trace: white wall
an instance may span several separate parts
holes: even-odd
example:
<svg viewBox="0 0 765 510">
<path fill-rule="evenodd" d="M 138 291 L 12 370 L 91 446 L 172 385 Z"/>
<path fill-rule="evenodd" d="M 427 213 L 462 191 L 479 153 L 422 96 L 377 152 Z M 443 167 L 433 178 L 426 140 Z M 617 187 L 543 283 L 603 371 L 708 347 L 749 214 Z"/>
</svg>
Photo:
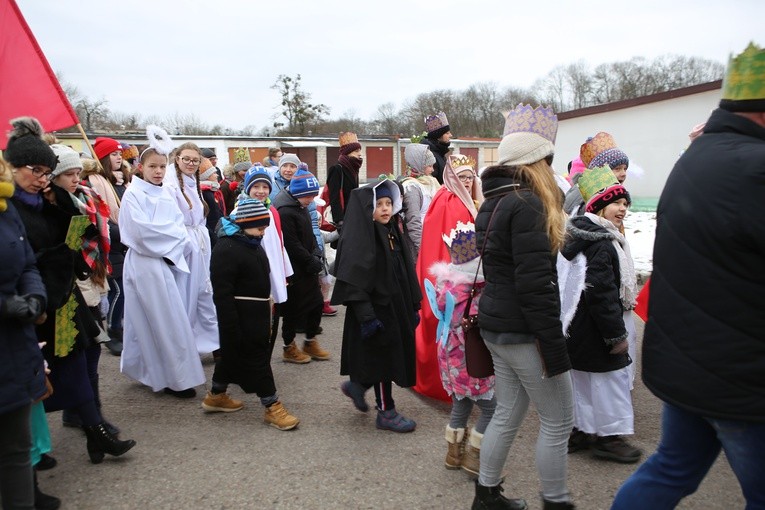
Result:
<svg viewBox="0 0 765 510">
<path fill-rule="evenodd" d="M 688 134 L 693 126 L 706 120 L 719 101 L 721 92 L 719 89 L 614 111 L 583 116 L 560 121 L 557 135 L 554 168 L 558 173 L 565 174 L 568 162 L 578 156 L 580 146 L 589 137 L 600 131 L 606 131 L 613 136 L 617 144 L 631 159 L 626 185 L 632 196 L 658 197 L 676 160 L 689 143 Z M 642 168 L 644 174 L 641 178 L 630 172 L 637 167 Z"/>
</svg>

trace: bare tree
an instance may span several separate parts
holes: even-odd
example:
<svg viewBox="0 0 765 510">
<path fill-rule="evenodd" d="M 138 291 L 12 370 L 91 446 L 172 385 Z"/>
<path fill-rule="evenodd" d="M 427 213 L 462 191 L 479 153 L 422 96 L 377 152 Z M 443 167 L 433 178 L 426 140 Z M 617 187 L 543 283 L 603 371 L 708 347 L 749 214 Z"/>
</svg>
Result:
<svg viewBox="0 0 765 510">
<path fill-rule="evenodd" d="M 314 104 L 310 102 L 311 95 L 303 90 L 301 84 L 301 75 L 297 74 L 295 78 L 285 75 L 279 75 L 276 81 L 271 88 L 277 90 L 281 96 L 281 110 L 277 117 L 282 117 L 287 121 L 286 126 L 282 123 L 275 122 L 273 127 L 278 128 L 284 126 L 287 134 L 305 135 L 308 126 L 320 123 L 324 115 L 329 115 L 330 108 L 323 104 Z"/>
<path fill-rule="evenodd" d="M 77 101 L 74 106 L 78 117 L 83 124 L 86 131 L 92 132 L 95 129 L 99 129 L 102 125 L 107 123 L 109 112 L 107 107 L 108 101 L 104 98 L 97 100 L 92 100 L 89 98 L 85 97 Z"/>
</svg>

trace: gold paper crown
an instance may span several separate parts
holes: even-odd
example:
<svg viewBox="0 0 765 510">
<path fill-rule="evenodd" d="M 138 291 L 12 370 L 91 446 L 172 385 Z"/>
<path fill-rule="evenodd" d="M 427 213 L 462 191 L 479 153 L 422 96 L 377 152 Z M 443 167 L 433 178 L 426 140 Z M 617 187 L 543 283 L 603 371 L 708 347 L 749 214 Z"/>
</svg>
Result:
<svg viewBox="0 0 765 510">
<path fill-rule="evenodd" d="M 429 116 L 425 118 L 425 122 L 426 130 L 429 133 L 441 128 L 448 126 L 449 124 L 446 114 L 443 112 L 439 112 L 438 114 Z"/>
<path fill-rule="evenodd" d="M 476 163 L 475 159 L 468 155 L 458 154 L 454 155 L 450 155 L 449 160 L 451 166 L 455 171 L 462 167 L 470 167 L 471 169 L 475 169 Z"/>
<path fill-rule="evenodd" d="M 515 109 L 505 114 L 506 120 L 503 133 L 503 137 L 513 133 L 523 133 L 527 132 L 537 134 L 548 140 L 554 144 L 556 139 L 558 124 L 557 117 L 551 108 L 547 108 L 540 106 L 536 108 L 519 103 Z"/>
<path fill-rule="evenodd" d="M 600 191 L 608 187 L 620 184 L 609 166 L 603 166 L 585 170 L 579 179 L 577 185 L 586 204 L 592 197 Z"/>
<path fill-rule="evenodd" d="M 354 143 L 359 143 L 358 139 L 356 134 L 352 132 L 344 132 L 339 134 L 339 142 L 340 146 L 348 145 Z"/>
<path fill-rule="evenodd" d="M 470 261 L 478 257 L 479 253 L 477 247 L 475 226 L 472 222 L 468 223 L 458 222 L 455 228 L 451 230 L 450 235 L 442 234 L 442 238 L 448 248 L 452 264 L 462 264 Z"/>
<path fill-rule="evenodd" d="M 239 148 L 234 150 L 234 163 L 245 162 L 251 162 L 249 155 L 249 151 L 245 148 Z"/>
<path fill-rule="evenodd" d="M 585 167 L 589 167 L 590 162 L 599 154 L 606 150 L 617 148 L 616 142 L 612 136 L 605 132 L 599 132 L 593 137 L 587 140 L 580 148 L 580 158 Z"/>
<path fill-rule="evenodd" d="M 750 42 L 746 49 L 739 55 L 729 59 L 722 87 L 722 100 L 733 101 L 765 100 L 765 50 Z"/>
</svg>

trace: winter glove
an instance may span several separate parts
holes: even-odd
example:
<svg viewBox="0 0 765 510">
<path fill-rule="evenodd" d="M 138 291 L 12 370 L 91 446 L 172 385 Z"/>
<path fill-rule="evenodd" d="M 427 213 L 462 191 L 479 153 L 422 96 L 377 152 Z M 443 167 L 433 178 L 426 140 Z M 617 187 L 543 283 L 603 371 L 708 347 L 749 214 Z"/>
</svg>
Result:
<svg viewBox="0 0 765 510">
<path fill-rule="evenodd" d="M 384 327 L 383 323 L 376 318 L 366 321 L 361 324 L 362 339 L 367 340 L 373 336 L 378 332 L 384 331 Z"/>
<path fill-rule="evenodd" d="M 14 295 L 5 299 L 0 306 L 0 316 L 7 318 L 13 318 L 25 322 L 32 323 L 44 312 L 43 307 L 43 301 L 39 296 L 33 295 L 26 295 L 22 296 Z"/>
<path fill-rule="evenodd" d="M 322 271 L 323 267 L 323 260 L 321 257 L 313 256 L 311 260 L 306 267 L 306 273 L 313 275 L 318 275 Z"/>
<path fill-rule="evenodd" d="M 420 312 L 419 311 L 415 311 L 414 314 L 414 324 L 415 328 L 418 326 L 421 320 Z"/>
</svg>

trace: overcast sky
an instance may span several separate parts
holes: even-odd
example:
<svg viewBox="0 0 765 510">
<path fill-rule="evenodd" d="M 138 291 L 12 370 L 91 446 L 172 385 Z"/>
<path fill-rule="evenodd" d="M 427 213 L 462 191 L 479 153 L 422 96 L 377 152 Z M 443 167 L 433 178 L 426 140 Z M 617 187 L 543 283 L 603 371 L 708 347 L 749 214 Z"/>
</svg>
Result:
<svg viewBox="0 0 765 510">
<path fill-rule="evenodd" d="M 541 0 L 522 2 L 510 0 L 441 1 L 391 0 L 380 2 L 322 0 L 269 2 L 238 0 L 144 0 L 55 2 L 36 0 L 16 0 L 55 72 L 91 99 L 105 98 L 111 111 L 161 115 L 193 113 L 204 122 L 239 129 L 251 124 L 259 128 L 271 125 L 280 97 L 271 87 L 279 74 L 302 75 L 304 88 L 315 101 L 330 106 L 332 118 L 352 110 L 361 119 L 371 119 L 380 105 L 391 101 L 398 107 L 418 94 L 438 89 L 463 89 L 476 82 L 494 82 L 500 87 L 527 87 L 557 66 L 582 60 L 591 66 L 643 56 L 649 59 L 668 54 L 703 57 L 726 63 L 730 53 L 740 53 L 750 40 L 765 46 L 765 0 L 601 1 L 576 2 Z"/>
</svg>

